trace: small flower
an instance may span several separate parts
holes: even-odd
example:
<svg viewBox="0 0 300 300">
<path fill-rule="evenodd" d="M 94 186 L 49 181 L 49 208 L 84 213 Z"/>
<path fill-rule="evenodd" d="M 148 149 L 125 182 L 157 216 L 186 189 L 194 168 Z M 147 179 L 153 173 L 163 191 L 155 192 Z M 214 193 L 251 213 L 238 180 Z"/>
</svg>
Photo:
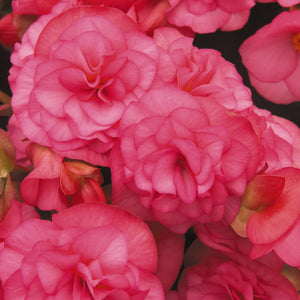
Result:
<svg viewBox="0 0 300 300">
<path fill-rule="evenodd" d="M 112 203 L 122 206 L 146 219 L 156 220 L 177 233 L 184 233 L 192 225 L 198 222 L 216 222 L 222 218 L 227 200 L 229 195 L 242 196 L 248 178 L 255 174 L 259 155 L 258 141 L 251 125 L 246 119 L 234 114 L 229 113 L 224 107 L 213 101 L 202 101 L 183 91 L 171 86 L 150 91 L 137 102 L 129 105 L 124 114 L 120 123 L 120 143 L 115 146 L 111 155 L 112 185 Z"/>
</svg>

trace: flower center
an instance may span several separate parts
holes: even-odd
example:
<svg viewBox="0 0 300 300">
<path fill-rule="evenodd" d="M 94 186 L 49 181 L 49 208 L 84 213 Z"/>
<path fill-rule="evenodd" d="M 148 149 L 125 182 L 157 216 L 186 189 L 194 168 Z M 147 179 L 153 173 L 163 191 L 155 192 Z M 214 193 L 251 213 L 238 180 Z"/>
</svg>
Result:
<svg viewBox="0 0 300 300">
<path fill-rule="evenodd" d="M 300 53 L 300 33 L 298 33 L 293 37 L 293 41 L 292 39 L 295 49 Z"/>
</svg>

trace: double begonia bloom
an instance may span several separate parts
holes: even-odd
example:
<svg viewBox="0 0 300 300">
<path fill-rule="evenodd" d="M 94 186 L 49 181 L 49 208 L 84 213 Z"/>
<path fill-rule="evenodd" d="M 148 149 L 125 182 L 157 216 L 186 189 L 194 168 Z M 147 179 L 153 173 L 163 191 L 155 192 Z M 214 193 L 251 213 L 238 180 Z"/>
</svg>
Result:
<svg viewBox="0 0 300 300">
<path fill-rule="evenodd" d="M 167 19 L 170 23 L 180 27 L 188 27 L 197 33 L 207 33 L 214 32 L 218 29 L 228 31 L 236 30 L 242 28 L 248 20 L 250 14 L 250 10 L 255 4 L 255 0 L 242 0 L 238 1 L 230 0 L 213 0 L 209 1 L 201 0 L 168 0 L 171 6 L 165 13 Z"/>
<path fill-rule="evenodd" d="M 258 299 L 284 299 L 295 300 L 299 299 L 296 289 L 289 280 L 284 277 L 279 271 L 275 272 L 273 269 L 269 268 L 265 265 L 249 260 L 245 257 L 240 256 L 237 260 L 231 260 L 217 256 L 212 256 L 207 258 L 206 263 L 193 266 L 185 269 L 179 281 L 178 290 L 180 300 L 205 299 L 243 299 L 247 300 Z"/>
<path fill-rule="evenodd" d="M 298 126 L 292 122 L 288 120 L 271 114 L 269 111 L 252 106 L 250 110 L 241 112 L 243 116 L 247 118 L 251 123 L 256 132 L 256 133 L 259 138 L 262 149 L 262 155 L 260 158 L 260 163 L 257 170 L 257 173 L 268 172 L 268 173 L 287 167 L 291 167 L 300 168 L 300 130 Z"/>
<path fill-rule="evenodd" d="M 220 52 L 213 49 L 199 49 L 193 45 L 193 39 L 184 36 L 174 28 L 165 27 L 156 29 L 154 33 L 154 39 L 157 44 L 168 52 L 176 65 L 176 76 L 177 86 L 195 96 L 204 97 L 208 99 L 212 98 L 228 109 L 235 111 L 241 111 L 249 108 L 253 106 L 250 90 L 244 85 L 241 77 L 233 64 L 223 58 Z"/>
<path fill-rule="evenodd" d="M 116 9 L 98 6 L 83 6 L 69 9 L 50 20 L 42 30 L 34 46 L 33 55 L 29 54 L 24 58 L 19 71 L 14 69 L 15 80 L 13 87 L 12 107 L 21 129 L 25 136 L 33 142 L 46 146 L 69 158 L 83 160 L 96 165 L 108 166 L 108 154 L 115 140 L 118 136 L 118 124 L 125 108 L 131 101 L 136 101 L 153 85 L 158 85 L 173 80 L 172 62 L 164 51 L 154 43 L 152 39 L 142 32 L 141 28 L 121 11 Z M 21 47 L 28 47 L 25 42 Z"/>
<path fill-rule="evenodd" d="M 85 203 L 65 210 L 53 216 L 53 222 L 42 220 L 30 220 L 21 224 L 6 240 L 4 247 L 0 252 L 0 275 L 5 299 L 17 300 L 39 295 L 42 300 L 54 297 L 58 299 L 122 299 L 161 300 L 165 298 L 161 283 L 154 274 L 157 267 L 157 250 L 154 238 L 146 224 L 139 218 L 119 208 L 99 203 Z"/>
<path fill-rule="evenodd" d="M 279 15 L 269 24 L 263 27 L 245 41 L 240 48 L 240 52 L 242 60 L 248 71 L 251 83 L 256 90 L 264 97 L 272 102 L 276 103 L 287 104 L 293 102 L 300 101 L 299 77 L 300 75 L 300 11 L 295 10 L 288 12 L 283 12 Z"/>
<path fill-rule="evenodd" d="M 120 123 L 120 142 L 113 149 L 111 155 L 112 185 L 112 203 L 122 206 L 146 219 L 157 220 L 167 227 L 176 232 L 183 233 L 192 225 L 198 222 L 213 222 L 222 219 L 228 195 L 242 196 L 247 182 L 256 172 L 259 154 L 258 141 L 250 123 L 246 119 L 228 112 L 224 107 L 213 101 L 202 101 L 181 90 L 176 90 L 171 86 L 150 91 L 141 98 L 139 102 L 131 103 L 126 110 Z"/>
<path fill-rule="evenodd" d="M 48 148 L 37 144 L 31 143 L 26 148 L 29 158 L 33 165 L 33 169 L 24 179 L 21 184 L 20 189 L 22 198 L 28 205 L 36 206 L 40 209 L 45 210 L 54 210 L 59 211 L 68 207 L 74 205 L 84 202 L 89 202 L 93 201 L 106 202 L 104 194 L 101 187 L 103 180 L 100 170 L 96 167 L 81 161 L 72 161 L 64 159 L 64 157 L 58 155 Z"/>
<path fill-rule="evenodd" d="M 236 218 L 232 224 L 233 229 L 241 236 L 248 237 L 253 246 L 250 256 L 252 258 L 257 258 L 273 250 L 286 263 L 293 266 L 300 266 L 300 257 L 298 249 L 298 238 L 300 227 L 300 215 L 299 192 L 298 186 L 300 178 L 300 169 L 290 168 L 284 168 L 271 173 L 259 174 L 247 185 L 240 210 Z"/>
</svg>

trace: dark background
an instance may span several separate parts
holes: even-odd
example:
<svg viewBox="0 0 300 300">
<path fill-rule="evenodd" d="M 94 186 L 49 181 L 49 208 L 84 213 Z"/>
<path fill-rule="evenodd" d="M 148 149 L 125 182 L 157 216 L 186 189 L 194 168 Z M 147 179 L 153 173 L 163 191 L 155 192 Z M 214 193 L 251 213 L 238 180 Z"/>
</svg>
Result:
<svg viewBox="0 0 300 300">
<path fill-rule="evenodd" d="M 245 39 L 256 32 L 260 28 L 264 25 L 270 23 L 275 16 L 282 12 L 283 8 L 276 3 L 270 3 L 262 4 L 258 3 L 255 7 L 252 8 L 250 17 L 248 23 L 241 30 L 230 32 L 224 32 L 218 31 L 211 34 L 196 34 L 194 42 L 194 45 L 200 48 L 213 48 L 220 51 L 224 58 L 234 63 L 237 69 L 242 76 L 245 84 L 246 85 L 251 88 L 253 95 L 253 101 L 258 107 L 268 109 L 274 114 L 288 119 L 300 126 L 300 102 L 293 103 L 288 105 L 282 105 L 274 104 L 266 100 L 257 93 L 251 86 L 249 82 L 247 72 L 242 63 L 238 52 L 238 48 Z M 7 79 L 10 66 L 10 52 L 0 46 L 0 89 L 9 95 L 10 93 L 9 85 Z M 2 4 L 2 16 L 10 10 L 10 1 L 6 1 L 4 0 Z M 3 129 L 7 122 L 7 118 L 1 117 L 0 124 Z"/>
</svg>

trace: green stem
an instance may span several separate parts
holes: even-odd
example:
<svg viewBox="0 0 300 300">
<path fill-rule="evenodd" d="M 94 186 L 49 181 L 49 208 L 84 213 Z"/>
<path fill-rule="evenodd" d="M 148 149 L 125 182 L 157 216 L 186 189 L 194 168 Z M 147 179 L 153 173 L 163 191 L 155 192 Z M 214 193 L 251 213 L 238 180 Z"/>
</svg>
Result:
<svg viewBox="0 0 300 300">
<path fill-rule="evenodd" d="M 10 117 L 13 113 L 12 109 L 10 104 L 2 104 L 4 105 L 0 105 L 0 117 L 3 116 L 5 116 Z"/>
<path fill-rule="evenodd" d="M 6 94 L 0 90 L 0 101 L 5 104 L 10 104 L 11 102 L 11 97 Z"/>
</svg>

